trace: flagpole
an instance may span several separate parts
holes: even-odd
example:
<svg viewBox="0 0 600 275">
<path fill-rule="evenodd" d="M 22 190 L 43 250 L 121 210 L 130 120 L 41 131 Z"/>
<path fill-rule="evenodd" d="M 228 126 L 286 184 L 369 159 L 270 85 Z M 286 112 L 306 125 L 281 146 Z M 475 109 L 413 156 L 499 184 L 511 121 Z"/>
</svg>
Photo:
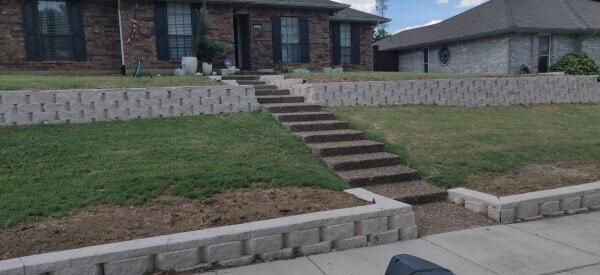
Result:
<svg viewBox="0 0 600 275">
<path fill-rule="evenodd" d="M 121 14 L 121 0 L 118 0 L 118 16 L 119 28 L 120 40 L 121 60 L 121 73 L 122 75 L 126 75 L 125 58 L 124 48 L 123 35 L 123 30 Z"/>
</svg>

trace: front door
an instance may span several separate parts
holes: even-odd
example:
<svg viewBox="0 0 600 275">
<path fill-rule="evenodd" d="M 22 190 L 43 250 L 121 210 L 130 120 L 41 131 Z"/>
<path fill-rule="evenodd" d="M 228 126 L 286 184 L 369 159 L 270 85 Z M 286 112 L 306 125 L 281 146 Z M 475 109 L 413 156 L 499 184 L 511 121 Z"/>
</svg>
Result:
<svg viewBox="0 0 600 275">
<path fill-rule="evenodd" d="M 250 35 L 250 18 L 248 14 L 236 14 L 234 20 L 235 43 L 236 55 L 236 61 L 237 67 L 243 70 L 252 70 L 251 66 Z"/>
</svg>

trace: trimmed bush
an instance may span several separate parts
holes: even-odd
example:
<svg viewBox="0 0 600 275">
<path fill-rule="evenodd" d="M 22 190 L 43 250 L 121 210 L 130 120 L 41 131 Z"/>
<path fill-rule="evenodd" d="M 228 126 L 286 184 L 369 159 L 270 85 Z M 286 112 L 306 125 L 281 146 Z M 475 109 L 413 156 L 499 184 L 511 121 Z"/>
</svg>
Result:
<svg viewBox="0 0 600 275">
<path fill-rule="evenodd" d="M 571 53 L 564 56 L 555 64 L 551 67 L 551 71 L 556 72 L 564 72 L 569 75 L 595 75 L 599 74 L 599 70 L 598 66 L 594 60 L 590 58 L 587 54 L 583 53 Z"/>
</svg>

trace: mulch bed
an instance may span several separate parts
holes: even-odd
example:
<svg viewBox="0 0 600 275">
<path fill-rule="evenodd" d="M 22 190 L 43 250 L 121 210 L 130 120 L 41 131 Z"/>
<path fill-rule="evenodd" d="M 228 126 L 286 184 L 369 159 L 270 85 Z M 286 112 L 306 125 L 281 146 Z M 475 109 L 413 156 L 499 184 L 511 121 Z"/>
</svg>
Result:
<svg viewBox="0 0 600 275">
<path fill-rule="evenodd" d="M 248 188 L 230 191 L 216 195 L 208 199 L 194 200 L 171 196 L 162 196 L 152 200 L 145 204 L 137 206 L 100 205 L 85 209 L 69 217 L 58 219 L 48 219 L 36 222 L 21 224 L 10 228 L 0 229 L 0 260 L 35 254 L 64 250 L 109 243 L 223 226 L 308 213 L 366 205 L 368 203 L 349 194 L 328 190 L 303 188 L 267 189 Z"/>
<path fill-rule="evenodd" d="M 464 187 L 498 196 L 504 196 L 546 190 L 594 182 L 600 180 L 600 162 L 589 164 L 560 164 L 530 165 L 504 173 L 491 175 L 472 177 L 468 179 Z"/>
</svg>

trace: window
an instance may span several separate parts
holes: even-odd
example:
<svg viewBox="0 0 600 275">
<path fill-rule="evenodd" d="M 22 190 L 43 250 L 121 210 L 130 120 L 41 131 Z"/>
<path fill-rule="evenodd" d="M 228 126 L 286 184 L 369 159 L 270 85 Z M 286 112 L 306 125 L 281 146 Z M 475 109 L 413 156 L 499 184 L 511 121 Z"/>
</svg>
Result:
<svg viewBox="0 0 600 275">
<path fill-rule="evenodd" d="M 192 10 L 190 4 L 184 3 L 173 3 L 169 2 L 167 6 L 168 41 L 169 45 L 169 57 L 172 59 L 179 59 L 184 56 L 195 55 L 192 51 L 192 39 L 193 35 L 192 16 Z"/>
<path fill-rule="evenodd" d="M 352 48 L 351 50 L 352 42 L 352 28 L 350 24 L 340 24 L 340 52 L 341 64 L 351 64 L 352 62 Z"/>
<path fill-rule="evenodd" d="M 451 59 L 451 52 L 449 48 L 447 47 L 442 47 L 439 51 L 439 59 L 442 65 L 447 65 L 450 63 Z"/>
<path fill-rule="evenodd" d="M 424 67 L 423 71 L 426 73 L 430 72 L 429 71 L 429 49 L 425 49 L 423 50 L 423 54 L 424 62 L 423 60 Z"/>
<path fill-rule="evenodd" d="M 41 58 L 47 60 L 69 60 L 73 59 L 73 42 L 70 29 L 68 10 L 66 1 L 43 1 L 41 0 L 37 2 L 37 33 L 39 37 L 39 43 Z"/>
<path fill-rule="evenodd" d="M 551 45 L 550 47 L 551 37 L 549 36 L 540 36 L 539 39 L 539 53 L 538 72 L 540 73 L 544 73 L 548 72 L 550 59 Z"/>
<path fill-rule="evenodd" d="M 281 36 L 282 58 L 282 63 L 301 63 L 301 52 L 299 24 L 299 18 L 295 17 L 281 17 Z"/>
</svg>

